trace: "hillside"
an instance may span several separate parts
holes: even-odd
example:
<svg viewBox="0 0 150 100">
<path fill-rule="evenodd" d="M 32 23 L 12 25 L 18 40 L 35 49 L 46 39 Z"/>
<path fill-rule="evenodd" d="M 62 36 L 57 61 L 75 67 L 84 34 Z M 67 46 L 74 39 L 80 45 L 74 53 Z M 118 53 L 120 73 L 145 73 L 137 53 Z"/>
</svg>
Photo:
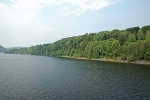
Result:
<svg viewBox="0 0 150 100">
<path fill-rule="evenodd" d="M 17 46 L 19 47 L 12 47 L 6 48 L 6 50 L 15 49 L 19 49 L 24 48 L 26 47 Z"/>
<path fill-rule="evenodd" d="M 0 52 L 5 52 L 7 50 L 2 46 L 0 44 Z"/>
<path fill-rule="evenodd" d="M 107 58 L 116 59 L 120 58 L 122 60 L 126 60 L 130 62 L 137 60 L 150 60 L 150 25 L 146 26 L 141 27 L 143 28 L 138 27 L 134 27 L 128 28 L 124 30 L 120 30 L 116 29 L 111 31 L 103 31 L 96 33 L 87 33 L 83 35 L 79 36 L 64 38 L 53 43 L 48 44 L 38 45 L 26 48 L 19 49 L 15 49 L 7 50 L 6 53 L 19 54 L 28 54 L 35 55 L 54 56 L 67 56 L 76 58 L 77 57 L 91 59 Z"/>
</svg>

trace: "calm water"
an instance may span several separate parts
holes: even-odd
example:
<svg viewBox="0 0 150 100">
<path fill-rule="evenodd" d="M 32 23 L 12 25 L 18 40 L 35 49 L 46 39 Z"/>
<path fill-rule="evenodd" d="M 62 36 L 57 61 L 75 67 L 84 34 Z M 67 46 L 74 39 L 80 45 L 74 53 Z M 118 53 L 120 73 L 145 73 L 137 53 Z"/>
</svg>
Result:
<svg viewBox="0 0 150 100">
<path fill-rule="evenodd" d="M 114 63 L 107 62 L 91 61 L 78 60 L 63 58 L 46 57 L 40 56 L 20 55 L 0 54 L 0 100 L 150 100 L 150 66 L 130 64 Z"/>
</svg>

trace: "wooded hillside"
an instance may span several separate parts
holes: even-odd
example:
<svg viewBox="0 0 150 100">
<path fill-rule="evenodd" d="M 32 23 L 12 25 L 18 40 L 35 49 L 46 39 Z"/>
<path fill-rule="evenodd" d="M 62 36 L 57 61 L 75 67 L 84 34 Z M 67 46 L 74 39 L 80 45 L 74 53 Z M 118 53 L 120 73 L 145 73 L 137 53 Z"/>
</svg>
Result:
<svg viewBox="0 0 150 100">
<path fill-rule="evenodd" d="M 119 57 L 123 60 L 127 60 L 131 62 L 131 61 L 138 60 L 150 60 L 150 25 L 146 26 L 141 27 L 143 28 L 138 27 L 134 27 L 128 28 L 124 30 L 120 30 L 116 29 L 111 31 L 103 31 L 96 33 L 87 33 L 83 35 L 79 36 L 64 38 L 53 43 L 40 45 L 32 46 L 27 48 L 17 49 L 13 49 L 6 51 L 6 53 L 19 54 L 28 54 L 35 55 L 54 56 L 65 56 L 78 57 L 82 57 L 90 59 L 95 58 L 93 59 L 104 58 L 110 58 L 114 59 L 118 57 Z"/>
</svg>

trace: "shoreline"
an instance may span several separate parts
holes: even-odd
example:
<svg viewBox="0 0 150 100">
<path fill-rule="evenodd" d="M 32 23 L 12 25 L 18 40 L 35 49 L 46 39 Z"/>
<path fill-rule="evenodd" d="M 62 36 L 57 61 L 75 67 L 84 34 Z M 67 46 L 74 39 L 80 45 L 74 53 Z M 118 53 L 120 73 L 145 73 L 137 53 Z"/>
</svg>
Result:
<svg viewBox="0 0 150 100">
<path fill-rule="evenodd" d="M 49 56 L 43 55 L 46 57 L 55 57 L 64 58 L 68 58 L 82 60 L 96 61 L 110 62 L 121 63 L 132 64 L 145 65 L 150 65 L 150 61 L 142 60 L 138 60 L 130 62 L 129 62 L 126 60 L 122 60 L 118 57 L 114 59 L 108 58 L 102 58 L 94 59 L 90 59 L 83 57 L 78 57 L 64 56 Z M 29 54 L 18 54 L 21 55 L 31 55 Z M 7 53 L 0 53 L 1 54 L 9 54 Z M 43 56 L 41 55 L 34 55 L 37 56 Z"/>
<path fill-rule="evenodd" d="M 94 59 L 90 59 L 82 57 L 76 57 L 64 56 L 60 56 L 60 58 L 68 58 L 81 60 L 85 60 L 98 61 L 110 62 L 123 63 L 136 64 L 137 64 L 141 65 L 139 64 L 144 65 L 150 65 L 150 61 L 142 60 L 138 60 L 130 62 L 126 61 L 128 60 L 114 59 L 102 58 Z"/>
</svg>

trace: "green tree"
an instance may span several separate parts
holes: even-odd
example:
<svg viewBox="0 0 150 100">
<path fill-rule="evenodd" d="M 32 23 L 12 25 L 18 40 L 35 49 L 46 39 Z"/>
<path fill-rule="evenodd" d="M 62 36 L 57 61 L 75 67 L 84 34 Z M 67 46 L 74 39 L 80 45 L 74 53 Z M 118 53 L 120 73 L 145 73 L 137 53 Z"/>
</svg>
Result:
<svg viewBox="0 0 150 100">
<path fill-rule="evenodd" d="M 53 43 L 40 45 L 33 46 L 25 48 L 7 50 L 6 53 L 19 54 L 27 54 L 36 55 L 55 56 L 63 56 L 61 55 L 76 57 L 85 57 L 90 59 L 95 58 L 95 59 L 100 58 L 106 57 L 110 58 L 114 58 L 119 57 L 121 56 L 122 60 L 134 61 L 135 60 L 141 60 L 145 59 L 146 60 L 150 60 L 150 26 L 143 26 L 142 28 L 136 27 L 127 28 L 126 30 L 117 30 L 117 29 L 110 31 L 103 31 L 96 33 L 92 33 L 88 34 L 88 33 L 85 34 L 80 36 L 76 36 L 65 38 L 64 38 Z"/>
<path fill-rule="evenodd" d="M 146 25 L 148 26 L 144 26 L 141 28 L 143 32 L 144 33 L 148 32 L 146 31 L 150 29 L 150 25 Z"/>
<path fill-rule="evenodd" d="M 136 40 L 136 38 L 134 34 L 129 34 L 127 41 L 126 40 L 125 45 L 127 45 L 132 42 L 135 42 Z"/>
<path fill-rule="evenodd" d="M 111 58 L 116 56 L 117 55 L 118 55 L 116 51 L 117 51 L 120 46 L 120 45 L 119 41 L 113 38 L 109 39 L 105 41 L 104 42 L 103 50 L 102 50 L 104 55 L 108 56 L 106 57 L 111 57 Z"/>
<path fill-rule="evenodd" d="M 145 36 L 142 30 L 143 29 L 139 29 L 138 31 L 138 35 L 137 33 L 138 40 L 144 40 L 145 38 Z"/>
<path fill-rule="evenodd" d="M 150 60 L 150 48 L 148 48 L 145 53 L 144 58 L 146 60 Z"/>
<path fill-rule="evenodd" d="M 123 31 L 119 34 L 118 39 L 119 41 L 121 46 L 123 46 L 126 41 L 127 41 L 128 37 L 128 32 L 127 31 Z"/>
<path fill-rule="evenodd" d="M 145 38 L 148 39 L 146 38 L 150 38 L 150 30 L 147 30 Z"/>
</svg>

